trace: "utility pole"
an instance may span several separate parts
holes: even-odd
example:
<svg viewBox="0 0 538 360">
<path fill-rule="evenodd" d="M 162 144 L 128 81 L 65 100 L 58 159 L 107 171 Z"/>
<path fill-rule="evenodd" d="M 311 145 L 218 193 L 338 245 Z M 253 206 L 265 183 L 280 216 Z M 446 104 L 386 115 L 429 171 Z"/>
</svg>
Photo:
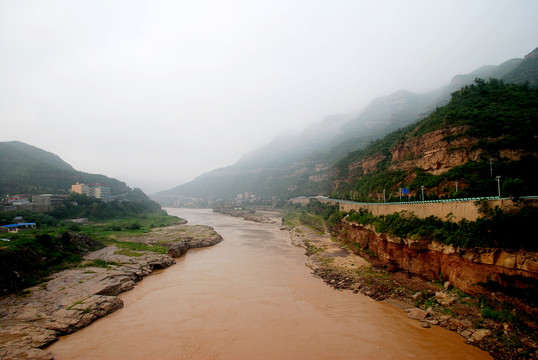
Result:
<svg viewBox="0 0 538 360">
<path fill-rule="evenodd" d="M 457 194 L 458 191 L 458 181 L 455 181 L 455 190 Z"/>
<path fill-rule="evenodd" d="M 500 180 L 501 176 L 496 176 L 496 179 L 498 183 L 498 195 L 499 199 L 501 197 L 500 184 Z"/>
<path fill-rule="evenodd" d="M 494 159 L 490 158 L 490 177 L 493 178 L 492 172 L 493 174 L 492 165 L 492 160 Z"/>
<path fill-rule="evenodd" d="M 399 188 L 399 197 L 401 203 L 402 193 L 402 188 Z"/>
<path fill-rule="evenodd" d="M 424 186 L 421 186 L 422 196 L 422 201 L 424 201 Z"/>
<path fill-rule="evenodd" d="M 386 191 L 387 190 L 383 189 L 383 201 L 385 204 L 386 200 L 386 199 L 385 195 Z"/>
</svg>

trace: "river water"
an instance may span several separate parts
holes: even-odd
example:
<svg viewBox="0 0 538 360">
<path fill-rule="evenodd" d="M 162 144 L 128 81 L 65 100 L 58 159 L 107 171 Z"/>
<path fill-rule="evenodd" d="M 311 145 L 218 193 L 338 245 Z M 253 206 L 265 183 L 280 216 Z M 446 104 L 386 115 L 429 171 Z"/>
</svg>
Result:
<svg viewBox="0 0 538 360">
<path fill-rule="evenodd" d="M 408 320 L 405 313 L 389 304 L 374 301 L 363 295 L 333 289 L 314 276 L 305 265 L 304 249 L 291 246 L 288 232 L 279 230 L 279 224 L 259 224 L 205 210 L 179 209 L 167 209 L 169 213 L 187 219 L 189 223 L 211 225 L 225 240 L 210 248 L 191 250 L 172 267 L 155 273 L 138 284 L 135 289 L 121 295 L 125 307 L 74 334 L 66 336 L 49 348 L 57 359 L 317 359 L 490 359 L 488 354 L 465 343 L 459 335 L 439 327 L 423 329 L 418 321 Z"/>
</svg>

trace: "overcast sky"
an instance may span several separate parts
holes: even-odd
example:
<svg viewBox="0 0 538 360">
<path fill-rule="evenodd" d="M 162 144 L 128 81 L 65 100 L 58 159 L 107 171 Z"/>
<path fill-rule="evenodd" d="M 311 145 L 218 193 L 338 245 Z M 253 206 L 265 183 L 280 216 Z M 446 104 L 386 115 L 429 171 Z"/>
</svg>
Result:
<svg viewBox="0 0 538 360">
<path fill-rule="evenodd" d="M 447 84 L 454 74 L 470 72 L 483 64 L 497 65 L 511 58 L 522 57 L 538 46 L 538 0 L 392 1 L 329 0 L 217 1 L 112 1 L 51 1 L 0 0 L 0 141 L 19 140 L 57 154 L 78 170 L 115 177 L 149 193 L 170 188 L 216 168 L 231 165 L 243 155 L 286 131 L 297 131 L 327 115 L 358 112 L 373 98 L 401 89 L 424 92 Z"/>
</svg>

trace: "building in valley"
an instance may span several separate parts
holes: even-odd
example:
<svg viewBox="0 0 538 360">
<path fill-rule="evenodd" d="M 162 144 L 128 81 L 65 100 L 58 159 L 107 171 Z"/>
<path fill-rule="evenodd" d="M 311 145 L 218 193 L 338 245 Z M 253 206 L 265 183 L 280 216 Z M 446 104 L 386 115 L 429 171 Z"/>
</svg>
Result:
<svg viewBox="0 0 538 360">
<path fill-rule="evenodd" d="M 100 184 L 92 184 L 88 185 L 77 182 L 76 184 L 71 186 L 71 191 L 76 193 L 85 195 L 89 197 L 92 197 L 100 199 L 104 202 L 111 202 L 111 194 L 110 187 L 103 186 Z"/>
<path fill-rule="evenodd" d="M 110 187 L 105 187 L 98 184 L 94 184 L 96 185 L 90 185 L 89 191 L 90 197 L 92 197 L 100 199 L 104 202 L 110 202 L 111 198 L 111 196 Z"/>
<path fill-rule="evenodd" d="M 89 196 L 89 187 L 88 185 L 77 182 L 76 183 L 76 184 L 71 186 L 71 191 L 79 194 L 83 194 Z"/>
</svg>

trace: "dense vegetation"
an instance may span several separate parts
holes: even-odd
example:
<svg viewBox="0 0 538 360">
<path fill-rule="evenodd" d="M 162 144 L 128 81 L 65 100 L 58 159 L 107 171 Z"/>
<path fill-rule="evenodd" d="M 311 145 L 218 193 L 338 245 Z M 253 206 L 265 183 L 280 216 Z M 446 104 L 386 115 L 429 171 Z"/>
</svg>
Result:
<svg viewBox="0 0 538 360">
<path fill-rule="evenodd" d="M 437 110 L 417 124 L 398 130 L 371 144 L 365 149 L 351 153 L 337 162 L 334 168 L 336 176 L 334 180 L 339 183 L 339 188 L 330 195 L 339 198 L 366 201 L 379 200 L 385 189 L 387 201 L 398 200 L 398 188 L 408 188 L 416 191 L 423 185 L 426 189 L 426 199 L 436 199 L 446 197 L 472 197 L 497 195 L 497 183 L 494 177 L 500 175 L 502 179 L 502 196 L 518 196 L 538 193 L 538 159 L 535 154 L 538 150 L 538 89 L 532 88 L 527 84 L 506 84 L 502 81 L 494 79 L 487 81 L 476 79 L 474 84 L 469 85 L 454 93 L 449 104 Z M 445 139 L 449 142 L 459 137 L 475 138 L 475 148 L 480 149 L 483 155 L 476 161 L 470 160 L 466 163 L 440 175 L 432 175 L 418 168 L 408 173 L 386 169 L 392 160 L 390 149 L 397 144 L 413 137 L 419 137 L 431 131 L 459 126 L 464 130 L 460 133 Z M 376 171 L 364 175 L 359 166 L 350 172 L 351 165 L 373 156 L 380 156 L 383 160 L 378 163 Z M 501 156 L 501 150 L 518 150 L 526 154 L 519 160 L 511 160 Z M 460 185 L 456 194 L 453 181 L 458 181 Z M 489 170 L 493 164 L 494 174 Z"/>
<path fill-rule="evenodd" d="M 396 213 L 377 217 L 366 211 L 350 212 L 347 217 L 348 221 L 363 224 L 372 224 L 378 232 L 388 233 L 401 238 L 420 239 L 439 242 L 449 245 L 465 248 L 483 247 L 512 249 L 516 250 L 523 249 L 534 251 L 538 250 L 538 244 L 531 238 L 520 234 L 532 234 L 534 224 L 538 219 L 538 209 L 533 207 L 526 207 L 514 214 L 510 214 L 498 209 L 489 211 L 485 216 L 479 218 L 475 221 L 462 220 L 456 223 L 450 220 L 442 220 L 433 216 L 422 218 L 411 215 Z"/>
<path fill-rule="evenodd" d="M 321 232 L 327 232 L 335 233 L 337 232 L 346 213 L 340 212 L 338 205 L 333 205 L 312 200 L 306 205 L 294 204 L 290 202 L 281 205 L 281 209 L 284 214 L 283 222 L 286 223 L 292 218 L 297 218 L 300 223 L 307 225 Z"/>
<path fill-rule="evenodd" d="M 420 136 L 433 130 L 455 126 L 467 126 L 467 130 L 457 135 L 463 137 L 472 137 L 486 140 L 478 143 L 478 147 L 498 156 L 495 152 L 504 149 L 526 149 L 530 151 L 536 150 L 538 146 L 534 138 L 538 131 L 538 89 L 532 88 L 527 84 L 505 84 L 502 80 L 492 79 L 486 81 L 477 78 L 474 84 L 466 86 L 459 91 L 452 94 L 452 100 L 445 106 L 436 110 L 416 127 L 410 136 Z"/>
<path fill-rule="evenodd" d="M 138 188 L 128 192 L 118 199 L 114 201 L 106 203 L 94 198 L 79 194 L 74 193 L 70 194 L 68 200 L 63 204 L 54 210 L 51 214 L 58 219 L 75 218 L 86 217 L 92 219 L 99 220 L 113 218 L 130 217 L 160 211 L 161 208 L 159 204 L 151 200 Z"/>
</svg>

